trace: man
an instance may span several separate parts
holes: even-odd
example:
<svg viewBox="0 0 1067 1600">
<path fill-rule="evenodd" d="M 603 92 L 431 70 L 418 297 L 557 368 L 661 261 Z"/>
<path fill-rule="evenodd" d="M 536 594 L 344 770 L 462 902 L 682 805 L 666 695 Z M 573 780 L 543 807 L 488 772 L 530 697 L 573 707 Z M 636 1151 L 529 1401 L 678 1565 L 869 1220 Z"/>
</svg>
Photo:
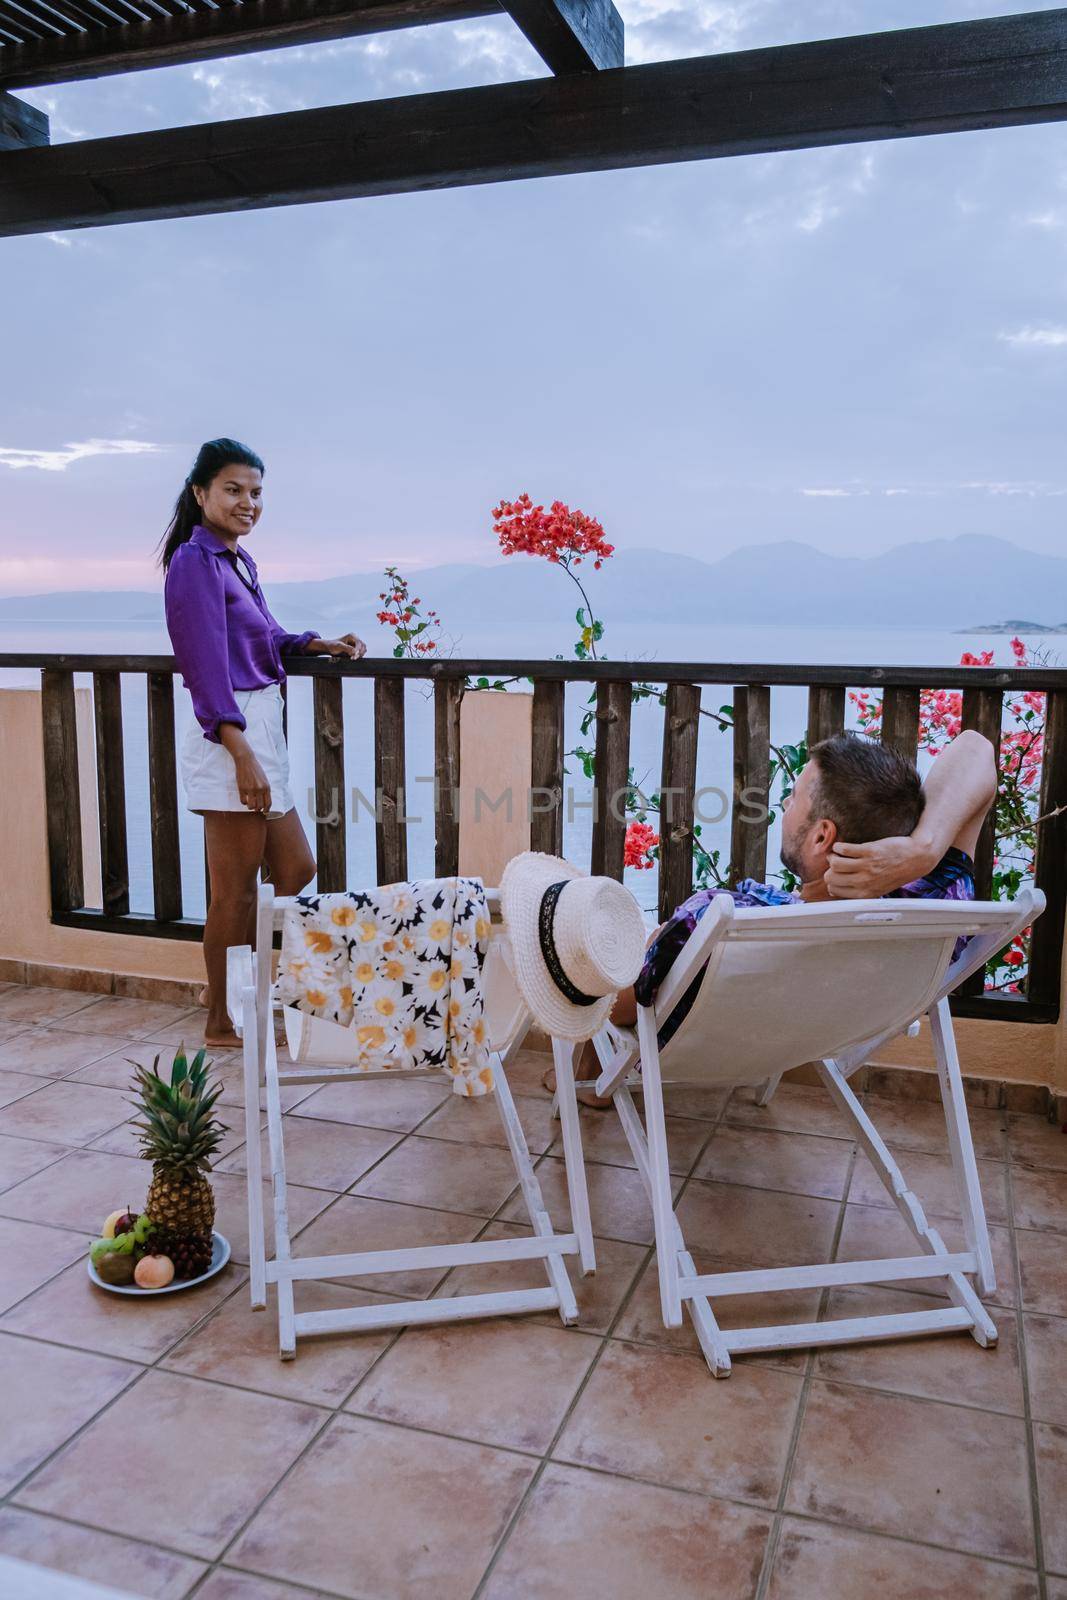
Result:
<svg viewBox="0 0 1067 1600">
<path fill-rule="evenodd" d="M 783 864 L 802 884 L 798 895 L 746 879 L 735 890 L 711 889 L 695 891 L 651 937 L 641 972 L 633 988 L 620 991 L 610 1016 L 623 1027 L 635 1024 L 638 1004 L 649 1004 L 714 896 L 727 893 L 742 907 L 880 896 L 965 899 L 974 898 L 973 856 L 983 821 L 996 796 L 997 768 L 992 744 L 976 731 L 964 731 L 938 756 L 923 785 L 913 764 L 890 748 L 857 734 L 843 733 L 814 746 L 783 813 L 781 852 Z M 676 1031 L 692 1003 L 700 983 L 699 975 L 659 1032 L 661 1045 Z M 576 1077 L 587 1081 L 600 1075 L 591 1041 L 583 1051 Z M 600 1107 L 610 1104 L 590 1091 L 581 1091 L 582 1103 Z M 545 1076 L 546 1087 L 554 1091 L 554 1071 Z"/>
</svg>

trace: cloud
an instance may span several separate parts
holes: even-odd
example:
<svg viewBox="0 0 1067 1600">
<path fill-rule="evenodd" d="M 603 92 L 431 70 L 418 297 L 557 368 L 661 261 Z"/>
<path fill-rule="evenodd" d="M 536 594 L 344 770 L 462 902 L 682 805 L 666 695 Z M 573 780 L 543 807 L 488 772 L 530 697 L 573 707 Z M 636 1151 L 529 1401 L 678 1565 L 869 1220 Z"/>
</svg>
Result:
<svg viewBox="0 0 1067 1600">
<path fill-rule="evenodd" d="M 167 447 L 144 441 L 91 439 L 83 442 L 69 443 L 59 449 L 24 449 L 0 447 L 0 465 L 16 470 L 27 469 L 55 472 L 65 471 L 73 462 L 95 456 L 118 455 L 130 455 L 159 452 Z"/>
<path fill-rule="evenodd" d="M 887 486 L 883 485 L 865 486 L 859 483 L 846 486 L 802 488 L 798 491 L 803 497 L 837 499 L 878 495 L 888 498 L 905 497 L 939 498 L 972 492 L 988 497 L 1016 497 L 1034 499 L 1058 498 L 1067 496 L 1067 486 L 1037 481 L 985 480 L 950 481 L 941 484 L 919 483 Z"/>
<path fill-rule="evenodd" d="M 1014 332 L 1003 331 L 998 334 L 998 339 L 1015 347 L 1044 348 L 1067 347 L 1067 327 L 1058 326 L 1046 327 L 1038 327 L 1026 326 Z"/>
<path fill-rule="evenodd" d="M 804 488 L 799 492 L 806 497 L 817 498 L 850 498 L 854 491 L 840 487 L 826 487 L 824 488 Z"/>
</svg>

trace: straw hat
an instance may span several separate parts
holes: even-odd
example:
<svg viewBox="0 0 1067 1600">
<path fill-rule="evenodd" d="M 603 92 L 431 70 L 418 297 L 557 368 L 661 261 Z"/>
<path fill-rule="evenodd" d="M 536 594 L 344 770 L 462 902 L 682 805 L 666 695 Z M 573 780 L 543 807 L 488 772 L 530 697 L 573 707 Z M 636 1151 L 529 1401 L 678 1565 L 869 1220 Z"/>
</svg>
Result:
<svg viewBox="0 0 1067 1600">
<path fill-rule="evenodd" d="M 515 856 L 506 867 L 500 885 L 502 914 L 511 947 L 515 979 L 535 1021 L 553 1036 L 574 1041 L 588 1039 L 606 1022 L 617 990 L 635 982 L 645 957 L 646 933 L 643 917 L 633 895 L 620 883 L 608 877 L 589 876 L 561 858 L 533 851 Z"/>
</svg>

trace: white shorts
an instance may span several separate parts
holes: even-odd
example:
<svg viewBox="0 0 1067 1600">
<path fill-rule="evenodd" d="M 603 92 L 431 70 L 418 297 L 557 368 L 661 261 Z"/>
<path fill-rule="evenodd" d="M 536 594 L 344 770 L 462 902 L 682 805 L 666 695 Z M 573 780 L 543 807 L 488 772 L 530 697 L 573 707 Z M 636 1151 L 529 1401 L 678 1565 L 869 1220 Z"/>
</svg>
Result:
<svg viewBox="0 0 1067 1600">
<path fill-rule="evenodd" d="M 295 807 L 290 785 L 288 754 L 283 731 L 281 685 L 272 684 L 264 687 L 235 693 L 236 704 L 246 719 L 245 735 L 266 776 L 271 792 L 271 807 L 265 815 L 268 820 L 281 817 Z M 206 738 L 200 725 L 194 720 L 186 732 L 181 750 L 180 767 L 188 810 L 198 813 L 209 811 L 249 812 L 238 793 L 235 762 L 225 747 Z"/>
</svg>

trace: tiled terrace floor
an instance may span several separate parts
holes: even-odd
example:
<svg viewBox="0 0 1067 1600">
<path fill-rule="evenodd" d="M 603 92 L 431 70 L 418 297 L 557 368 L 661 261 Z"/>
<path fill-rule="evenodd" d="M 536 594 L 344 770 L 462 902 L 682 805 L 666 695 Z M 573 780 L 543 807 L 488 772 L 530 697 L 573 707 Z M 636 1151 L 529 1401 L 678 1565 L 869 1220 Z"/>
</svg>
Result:
<svg viewBox="0 0 1067 1600">
<path fill-rule="evenodd" d="M 688 1330 L 664 1332 L 658 1317 L 646 1206 L 612 1118 L 584 1116 L 600 1271 L 580 1286 L 581 1328 L 543 1318 L 305 1343 L 292 1364 L 276 1360 L 274 1315 L 249 1312 L 240 1264 L 204 1289 L 137 1305 L 93 1291 L 85 1274 L 85 1243 L 112 1208 L 142 1201 L 147 1168 L 132 1152 L 127 1063 L 194 1033 L 201 1016 L 159 1004 L 9 987 L 0 996 L 0 1551 L 110 1583 L 138 1595 L 209 1600 L 306 1600 L 312 1594 L 374 1600 L 583 1600 L 742 1600 L 918 1600 L 927 1596 L 1067 1600 L 1067 1138 L 1038 1118 L 975 1110 L 973 1122 L 997 1255 L 999 1348 L 983 1352 L 966 1335 L 740 1361 L 728 1382 L 713 1381 Z M 293 1218 L 300 1252 L 507 1233 L 517 1212 L 492 1106 L 452 1101 L 443 1088 L 403 1083 L 288 1091 Z M 815 1260 L 833 1243 L 839 1256 L 897 1254 L 906 1237 L 820 1091 L 785 1085 L 767 1111 L 744 1096 L 677 1096 L 670 1132 L 683 1218 L 701 1268 Z M 951 1244 L 957 1238 L 937 1111 L 925 1103 L 869 1098 L 868 1105 Z M 245 1260 L 239 1064 L 219 1059 L 232 1135 L 215 1178 L 221 1228 Z M 564 1192 L 537 1054 L 520 1057 L 512 1081 L 552 1209 Z M 913 1289 L 838 1292 L 830 1305 L 879 1310 L 922 1303 Z M 450 1293 L 486 1284 L 486 1273 L 464 1268 L 441 1283 L 409 1282 L 409 1293 Z M 818 1296 L 779 1296 L 777 1316 L 806 1319 Z M 312 1283 L 302 1303 L 328 1307 L 353 1290 Z"/>
</svg>

